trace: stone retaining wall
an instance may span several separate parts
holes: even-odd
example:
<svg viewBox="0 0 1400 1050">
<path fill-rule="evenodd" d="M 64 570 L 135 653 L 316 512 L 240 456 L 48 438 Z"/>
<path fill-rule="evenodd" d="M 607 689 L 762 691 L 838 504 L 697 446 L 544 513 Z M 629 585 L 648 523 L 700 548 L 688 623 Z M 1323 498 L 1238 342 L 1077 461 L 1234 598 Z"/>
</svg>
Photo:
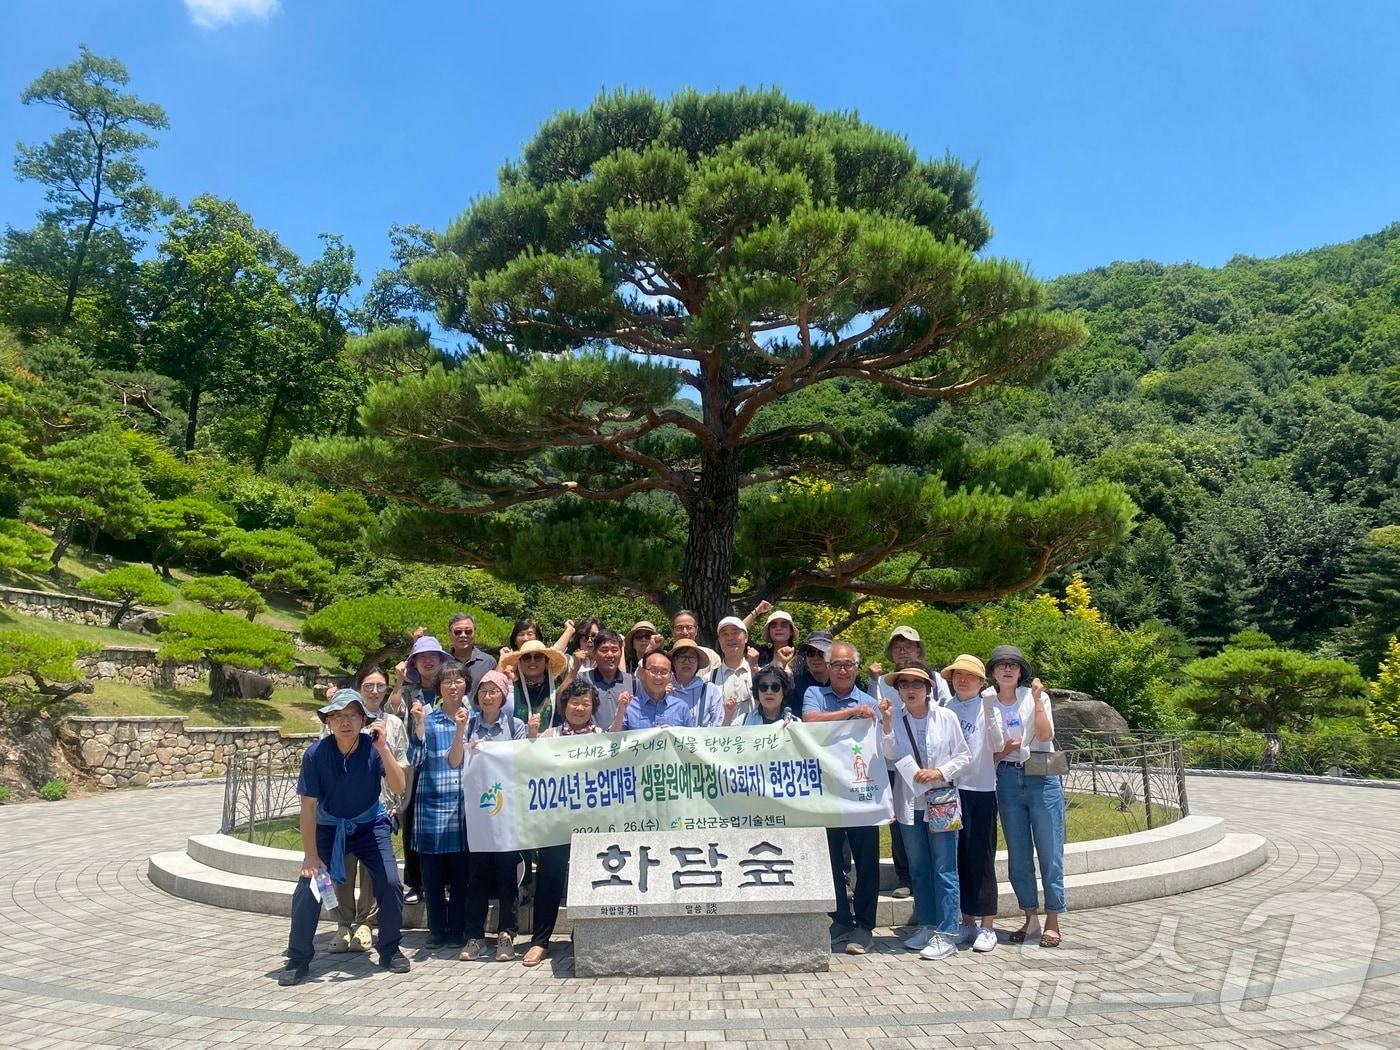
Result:
<svg viewBox="0 0 1400 1050">
<path fill-rule="evenodd" d="M 274 763 L 294 763 L 317 734 L 283 735 L 277 727 L 188 727 L 184 716 L 71 717 L 62 720 L 58 739 L 71 763 L 103 787 L 117 788 L 222 775 L 227 757 L 237 753 L 272 754 Z"/>
<path fill-rule="evenodd" d="M 157 650 L 144 647 L 109 647 L 78 658 L 75 663 L 87 678 L 99 680 L 116 680 L 148 688 L 179 688 L 208 685 L 209 667 L 206 661 L 191 662 L 163 661 L 157 658 Z M 319 666 L 299 663 L 287 671 L 265 670 L 258 673 L 269 675 L 277 686 L 309 688 L 321 681 L 332 681 Z"/>
<path fill-rule="evenodd" d="M 119 607 L 118 603 L 90 597 L 10 587 L 0 587 L 0 603 L 8 611 L 53 621 L 107 627 L 111 625 L 112 617 Z M 145 622 L 153 613 L 148 609 L 133 607 L 124 615 L 121 626 L 125 628 L 138 622 Z"/>
</svg>

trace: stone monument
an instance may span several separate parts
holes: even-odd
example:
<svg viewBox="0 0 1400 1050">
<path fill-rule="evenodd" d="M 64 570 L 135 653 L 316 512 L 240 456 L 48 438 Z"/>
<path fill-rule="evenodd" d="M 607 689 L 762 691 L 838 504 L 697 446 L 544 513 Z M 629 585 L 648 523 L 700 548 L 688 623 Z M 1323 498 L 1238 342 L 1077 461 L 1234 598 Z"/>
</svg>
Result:
<svg viewBox="0 0 1400 1050">
<path fill-rule="evenodd" d="M 573 835 L 568 893 L 568 913 L 573 926 L 575 973 L 580 976 L 663 976 L 826 971 L 829 967 L 829 913 L 834 907 L 834 891 L 825 834 L 822 828 L 725 828 L 712 831 L 660 831 Z"/>
</svg>

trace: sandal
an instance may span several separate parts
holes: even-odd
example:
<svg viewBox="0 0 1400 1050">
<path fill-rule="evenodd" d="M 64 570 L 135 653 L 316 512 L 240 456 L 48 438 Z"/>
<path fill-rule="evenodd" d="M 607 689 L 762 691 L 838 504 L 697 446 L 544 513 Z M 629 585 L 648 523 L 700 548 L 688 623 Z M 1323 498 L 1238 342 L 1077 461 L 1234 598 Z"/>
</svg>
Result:
<svg viewBox="0 0 1400 1050">
<path fill-rule="evenodd" d="M 1043 948 L 1058 948 L 1061 943 L 1061 937 L 1058 932 L 1046 930 L 1041 936 L 1039 942 L 1039 946 Z"/>
<path fill-rule="evenodd" d="M 1016 944 L 1024 943 L 1027 937 L 1039 933 L 1039 925 L 1037 921 L 1036 923 L 1026 923 L 1021 929 L 1008 933 L 1008 939 L 1009 943 Z"/>
</svg>

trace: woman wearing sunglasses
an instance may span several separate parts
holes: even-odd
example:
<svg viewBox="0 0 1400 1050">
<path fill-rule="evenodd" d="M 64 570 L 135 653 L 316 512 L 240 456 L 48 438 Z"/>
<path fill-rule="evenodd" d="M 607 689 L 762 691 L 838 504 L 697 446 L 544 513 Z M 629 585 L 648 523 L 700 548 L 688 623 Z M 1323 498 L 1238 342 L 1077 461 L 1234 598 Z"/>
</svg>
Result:
<svg viewBox="0 0 1400 1050">
<path fill-rule="evenodd" d="M 755 709 L 746 716 L 741 724 L 745 726 L 784 725 L 796 720 L 791 710 L 784 705 L 784 699 L 793 687 L 793 679 L 782 666 L 775 664 L 766 664 L 754 674 L 753 687 L 756 704 Z"/>
</svg>

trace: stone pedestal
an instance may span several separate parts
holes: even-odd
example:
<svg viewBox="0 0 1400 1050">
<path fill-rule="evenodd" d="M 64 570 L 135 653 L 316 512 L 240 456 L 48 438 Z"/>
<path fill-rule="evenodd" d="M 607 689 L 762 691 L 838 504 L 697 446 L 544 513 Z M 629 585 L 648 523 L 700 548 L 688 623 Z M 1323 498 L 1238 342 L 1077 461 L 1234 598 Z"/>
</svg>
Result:
<svg viewBox="0 0 1400 1050">
<path fill-rule="evenodd" d="M 573 932 L 575 971 L 580 976 L 666 976 L 825 971 L 829 968 L 829 917 L 834 901 L 825 832 L 821 829 L 752 828 L 694 832 L 667 831 L 614 834 L 581 834 L 573 836 L 568 897 Z"/>
</svg>

